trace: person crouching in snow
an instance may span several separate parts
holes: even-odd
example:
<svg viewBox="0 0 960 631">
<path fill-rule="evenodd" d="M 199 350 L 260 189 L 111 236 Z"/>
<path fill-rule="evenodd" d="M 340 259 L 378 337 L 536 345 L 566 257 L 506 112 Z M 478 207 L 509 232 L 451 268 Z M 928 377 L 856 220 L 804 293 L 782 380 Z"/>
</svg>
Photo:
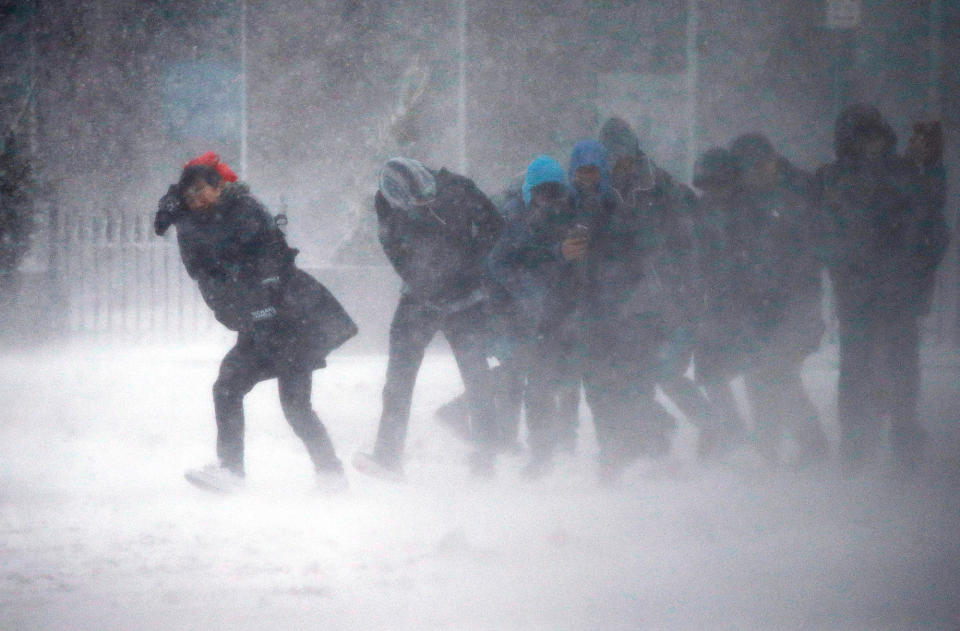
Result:
<svg viewBox="0 0 960 631">
<path fill-rule="evenodd" d="M 500 443 L 486 352 L 485 303 L 489 297 L 483 261 L 501 231 L 503 221 L 494 205 L 470 179 L 443 169 L 436 172 L 409 158 L 392 158 L 381 169 L 375 202 L 379 239 L 387 257 L 403 282 L 400 299 L 389 330 L 389 355 L 382 411 L 373 454 L 358 453 L 352 462 L 359 471 L 394 481 L 402 476 L 402 458 L 414 386 L 427 346 L 438 330 L 443 332 L 455 357 L 470 402 L 471 432 L 478 449 L 470 455 L 471 472 L 484 477 L 492 475 L 496 448 Z"/>
<path fill-rule="evenodd" d="M 216 423 L 218 462 L 186 473 L 187 480 L 209 490 L 225 492 L 241 487 L 244 477 L 244 427 L 243 398 L 258 382 L 277 377 L 281 406 L 288 421 L 305 446 L 316 470 L 318 487 L 332 492 L 347 487 L 342 467 L 326 430 L 311 406 L 312 371 L 324 367 L 326 355 L 358 332 L 355 323 L 326 288 L 293 263 L 298 251 L 289 247 L 274 218 L 214 153 L 208 152 L 185 164 L 179 180 L 160 201 L 155 220 L 155 233 L 161 236 L 174 224 L 181 258 L 190 277 L 197 281 L 203 299 L 223 325 L 238 333 L 237 342 L 222 361 L 213 390 Z"/>
</svg>

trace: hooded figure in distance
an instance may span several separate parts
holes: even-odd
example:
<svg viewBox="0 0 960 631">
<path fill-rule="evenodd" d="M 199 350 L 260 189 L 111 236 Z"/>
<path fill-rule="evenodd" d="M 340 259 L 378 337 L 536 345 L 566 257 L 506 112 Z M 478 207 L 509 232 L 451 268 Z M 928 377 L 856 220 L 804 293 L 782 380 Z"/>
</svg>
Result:
<svg viewBox="0 0 960 631">
<path fill-rule="evenodd" d="M 827 267 L 835 289 L 840 343 L 840 374 L 838 388 L 838 418 L 842 432 L 840 448 L 842 461 L 851 473 L 860 469 L 875 455 L 883 421 L 890 421 L 890 442 L 897 464 L 909 473 L 921 465 L 927 435 L 916 416 L 920 382 L 919 345 L 919 319 L 929 311 L 937 268 L 947 247 L 949 235 L 943 213 L 944 191 L 942 140 L 935 123 L 931 134 L 922 134 L 928 127 L 917 126 L 906 156 L 896 155 L 896 135 L 875 107 L 855 104 L 839 114 L 835 131 L 836 161 L 821 168 L 816 179 Z"/>
</svg>

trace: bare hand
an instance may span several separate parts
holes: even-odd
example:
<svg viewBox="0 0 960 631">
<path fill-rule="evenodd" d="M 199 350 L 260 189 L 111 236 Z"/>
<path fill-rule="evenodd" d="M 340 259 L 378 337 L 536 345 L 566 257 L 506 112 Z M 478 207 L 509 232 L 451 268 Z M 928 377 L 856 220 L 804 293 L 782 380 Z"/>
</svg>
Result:
<svg viewBox="0 0 960 631">
<path fill-rule="evenodd" d="M 564 240 L 561 244 L 561 253 L 564 259 L 568 261 L 577 261 L 582 259 L 586 256 L 588 249 L 588 239 L 585 237 L 572 237 Z"/>
</svg>

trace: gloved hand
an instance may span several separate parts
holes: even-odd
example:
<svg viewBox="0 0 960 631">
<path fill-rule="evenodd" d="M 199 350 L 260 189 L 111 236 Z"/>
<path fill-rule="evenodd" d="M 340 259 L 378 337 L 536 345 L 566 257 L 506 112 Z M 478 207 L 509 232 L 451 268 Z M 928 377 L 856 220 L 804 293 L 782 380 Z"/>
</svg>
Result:
<svg viewBox="0 0 960 631">
<path fill-rule="evenodd" d="M 282 297 L 281 281 L 279 276 L 271 276 L 260 280 L 254 290 L 251 302 L 252 308 L 249 314 L 251 321 L 254 325 L 277 317 Z"/>
<path fill-rule="evenodd" d="M 281 289 L 279 279 L 264 282 L 243 277 L 238 269 L 227 269 L 220 280 L 201 278 L 201 290 L 207 300 L 214 308 L 217 319 L 231 330 L 242 331 L 250 331 L 259 324 L 265 324 L 277 318 L 280 308 Z"/>
<path fill-rule="evenodd" d="M 170 186 L 166 194 L 161 198 L 159 202 L 154 224 L 155 232 L 158 236 L 162 236 L 178 219 L 182 211 L 182 207 L 178 185 L 175 184 Z"/>
</svg>

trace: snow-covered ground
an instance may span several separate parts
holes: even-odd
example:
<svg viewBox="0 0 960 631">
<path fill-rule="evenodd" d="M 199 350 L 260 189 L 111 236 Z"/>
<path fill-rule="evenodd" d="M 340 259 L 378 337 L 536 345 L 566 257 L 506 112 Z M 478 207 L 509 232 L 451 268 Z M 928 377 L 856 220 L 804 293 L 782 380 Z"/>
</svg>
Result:
<svg viewBox="0 0 960 631">
<path fill-rule="evenodd" d="M 553 476 L 534 484 L 520 482 L 521 457 L 503 457 L 494 481 L 472 481 L 464 465 L 467 449 L 433 421 L 432 410 L 459 390 L 454 362 L 443 352 L 427 356 L 415 398 L 407 450 L 407 483 L 398 486 L 349 472 L 351 491 L 334 499 L 315 493 L 307 455 L 282 418 L 273 382 L 259 385 L 247 399 L 247 490 L 236 497 L 211 496 L 187 485 L 182 470 L 212 460 L 214 433 L 210 389 L 224 346 L 105 349 L 79 345 L 36 353 L 8 350 L 0 364 L 0 629 L 231 629 L 960 629 L 960 485 L 957 474 L 956 372 L 949 361 L 928 371 L 935 398 L 923 404 L 936 443 L 932 464 L 919 480 L 905 485 L 876 477 L 844 482 L 834 473 L 765 472 L 744 460 L 728 466 L 702 466 L 692 460 L 694 431 L 683 425 L 670 463 L 637 465 L 617 490 L 600 490 L 595 483 L 595 439 L 585 410 L 578 453 L 562 460 Z M 370 445 L 375 432 L 386 357 L 337 355 L 315 377 L 314 402 L 344 460 Z M 811 359 L 805 376 L 834 438 L 834 359 L 828 351 Z"/>
</svg>

